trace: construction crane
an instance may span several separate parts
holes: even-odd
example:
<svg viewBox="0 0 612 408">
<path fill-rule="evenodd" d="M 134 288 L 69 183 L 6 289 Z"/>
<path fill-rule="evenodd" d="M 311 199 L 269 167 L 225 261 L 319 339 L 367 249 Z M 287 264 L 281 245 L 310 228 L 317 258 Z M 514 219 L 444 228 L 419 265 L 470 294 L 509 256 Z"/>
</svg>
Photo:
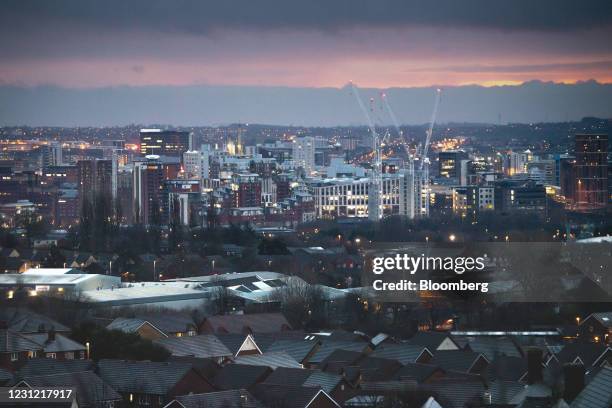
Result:
<svg viewBox="0 0 612 408">
<path fill-rule="evenodd" d="M 435 96 L 434 107 L 428 129 L 426 135 L 426 139 L 421 160 L 420 167 L 422 171 L 428 153 L 429 145 L 431 141 L 432 134 L 441 98 L 441 89 L 437 87 Z"/>
<path fill-rule="evenodd" d="M 403 135 L 403 132 L 401 131 L 399 123 L 395 114 L 393 110 L 392 109 L 387 97 L 386 93 L 382 93 L 381 98 L 386 109 L 391 119 L 395 129 L 398 134 L 399 138 L 401 139 Z"/>
<path fill-rule="evenodd" d="M 350 82 L 351 88 L 359 106 L 365 118 L 372 135 L 372 151 L 374 156 L 371 182 L 368 188 L 368 217 L 370 220 L 377 221 L 382 218 L 382 164 L 380 140 L 371 117 L 360 96 L 359 91 L 355 84 L 351 80 Z"/>
</svg>

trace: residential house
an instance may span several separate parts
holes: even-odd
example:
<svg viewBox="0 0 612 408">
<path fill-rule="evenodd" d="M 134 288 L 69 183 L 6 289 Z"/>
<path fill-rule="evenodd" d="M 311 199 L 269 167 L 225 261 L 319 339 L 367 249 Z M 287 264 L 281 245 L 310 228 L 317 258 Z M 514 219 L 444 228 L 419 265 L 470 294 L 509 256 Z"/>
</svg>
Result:
<svg viewBox="0 0 612 408">
<path fill-rule="evenodd" d="M 205 334 L 216 334 L 231 333 L 236 334 L 259 333 L 272 333 L 287 330 L 291 330 L 290 324 L 282 314 L 278 313 L 260 313 L 258 314 L 241 314 L 212 316 L 207 318 L 200 327 L 200 333 Z"/>
<path fill-rule="evenodd" d="M 322 389 L 317 387 L 292 386 L 265 384 L 257 384 L 251 391 L 255 397 L 267 406 L 273 406 L 279 408 L 338 408 L 341 406 L 331 396 Z"/>
<path fill-rule="evenodd" d="M 19 368 L 29 359 L 34 358 L 43 354 L 43 346 L 39 343 L 32 340 L 20 333 L 7 329 L 6 322 L 1 321 L 0 324 L 0 367 L 8 370 L 13 371 Z"/>
<path fill-rule="evenodd" d="M 230 358 L 234 357 L 234 353 L 216 336 L 212 335 L 197 335 L 199 336 L 179 337 L 171 337 L 155 340 L 155 343 L 165 348 L 174 356 L 186 356 L 211 359 L 217 363 L 221 363 Z"/>
<path fill-rule="evenodd" d="M 53 329 L 46 333 L 25 334 L 24 336 L 33 341 L 40 344 L 43 350 L 43 355 L 45 358 L 62 360 L 82 359 L 86 359 L 86 347 L 80 343 L 76 342 L 61 334 L 56 333 Z"/>
<path fill-rule="evenodd" d="M 608 344 L 612 344 L 612 312 L 607 312 L 603 313 L 593 313 L 581 322 L 578 329 L 578 332 L 581 339 L 598 343 Z"/>
<path fill-rule="evenodd" d="M 53 330 L 57 333 L 67 334 L 71 331 L 68 327 L 48 317 L 23 308 L 8 307 L 0 309 L 0 320 L 5 321 L 10 330 L 24 334 L 29 334 L 45 332 Z"/>
<path fill-rule="evenodd" d="M 603 367 L 571 403 L 571 408 L 608 408 L 612 406 L 612 367 Z"/>
<path fill-rule="evenodd" d="M 15 385 L 15 387 L 42 388 L 43 387 L 70 387 L 75 388 L 77 401 L 79 407 L 89 407 L 94 408 L 101 407 L 110 408 L 119 407 L 122 399 L 120 394 L 99 377 L 92 371 L 61 373 L 43 375 L 22 377 Z"/>
<path fill-rule="evenodd" d="M 213 392 L 201 394 L 190 394 L 177 397 L 163 408 L 225 408 L 229 407 L 252 408 L 264 408 L 266 407 L 245 389 L 233 389 L 231 390 Z"/>
<path fill-rule="evenodd" d="M 294 386 L 317 387 L 323 390 L 339 403 L 342 403 L 353 395 L 355 391 L 345 378 L 341 375 L 314 370 L 295 368 L 286 368 L 280 367 L 267 377 L 263 384 L 286 386 Z"/>
<path fill-rule="evenodd" d="M 213 391 L 214 387 L 194 369 L 191 364 L 179 362 L 159 362 L 104 359 L 98 362 L 98 375 L 116 391 L 121 394 L 125 403 L 140 406 L 145 406 L 153 408 L 163 407 L 178 395 L 184 395 L 190 393 L 200 393 Z"/>
<path fill-rule="evenodd" d="M 451 370 L 463 373 L 476 374 L 482 373 L 487 367 L 489 363 L 488 359 L 483 354 L 469 351 L 459 350 L 444 350 L 440 351 L 437 351 L 429 362 L 431 364 L 436 365 L 447 371 Z"/>
<path fill-rule="evenodd" d="M 258 365 L 228 364 L 222 368 L 213 379 L 213 384 L 217 389 L 222 390 L 238 389 L 242 388 L 249 389 L 255 385 L 262 382 L 272 373 L 272 369 L 270 367 Z"/>
</svg>

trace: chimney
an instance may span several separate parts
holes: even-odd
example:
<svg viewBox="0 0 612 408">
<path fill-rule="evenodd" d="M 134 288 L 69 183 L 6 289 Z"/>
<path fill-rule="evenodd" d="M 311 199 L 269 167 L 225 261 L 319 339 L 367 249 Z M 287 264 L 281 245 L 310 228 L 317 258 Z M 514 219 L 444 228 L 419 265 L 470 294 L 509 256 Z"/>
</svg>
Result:
<svg viewBox="0 0 612 408">
<path fill-rule="evenodd" d="M 542 369 L 542 350 L 538 348 L 531 348 L 527 350 L 528 370 L 528 384 L 533 384 L 541 382 L 543 378 Z"/>
<path fill-rule="evenodd" d="M 566 402 L 569 403 L 575 399 L 585 386 L 585 370 L 583 365 L 579 364 L 566 364 L 563 366 L 564 384 L 564 392 L 563 397 Z"/>
<path fill-rule="evenodd" d="M 48 337 L 47 342 L 49 343 L 55 341 L 56 335 L 54 328 L 51 328 L 48 332 Z"/>
</svg>

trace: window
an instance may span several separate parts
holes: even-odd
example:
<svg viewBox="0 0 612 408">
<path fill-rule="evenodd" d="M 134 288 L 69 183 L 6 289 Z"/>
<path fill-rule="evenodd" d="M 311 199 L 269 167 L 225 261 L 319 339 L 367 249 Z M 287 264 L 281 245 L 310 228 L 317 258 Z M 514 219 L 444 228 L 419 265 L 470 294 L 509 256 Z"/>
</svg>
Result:
<svg viewBox="0 0 612 408">
<path fill-rule="evenodd" d="M 85 351 L 80 351 L 79 354 L 79 358 L 81 359 L 85 359 Z"/>
<path fill-rule="evenodd" d="M 189 330 L 187 333 L 188 336 L 195 336 L 196 334 L 197 333 L 193 330 Z"/>
<path fill-rule="evenodd" d="M 74 352 L 65 352 L 64 356 L 66 358 L 64 359 L 70 360 L 74 359 Z"/>
<path fill-rule="evenodd" d="M 150 400 L 148 395 L 140 395 L 138 399 L 139 404 L 142 405 L 148 405 L 150 404 Z"/>
<path fill-rule="evenodd" d="M 46 358 L 55 359 L 56 359 L 56 353 L 46 353 Z"/>
<path fill-rule="evenodd" d="M 36 358 L 37 356 L 37 352 L 35 351 L 28 351 L 28 358 Z"/>
<path fill-rule="evenodd" d="M 12 360 L 10 361 L 17 361 L 19 358 L 19 354 L 17 353 L 11 353 L 10 359 Z"/>
</svg>

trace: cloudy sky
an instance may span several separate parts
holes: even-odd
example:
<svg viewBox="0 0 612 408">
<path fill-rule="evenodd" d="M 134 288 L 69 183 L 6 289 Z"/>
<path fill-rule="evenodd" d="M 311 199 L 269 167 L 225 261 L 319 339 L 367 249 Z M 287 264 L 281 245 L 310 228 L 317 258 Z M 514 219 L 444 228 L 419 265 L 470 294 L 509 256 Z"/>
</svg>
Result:
<svg viewBox="0 0 612 408">
<path fill-rule="evenodd" d="M 612 117 L 612 0 L 103 0 L 0 0 L 0 125 L 109 125 L 133 123 L 214 124 L 237 122 L 318 125 L 366 123 L 346 85 L 350 80 L 362 88 L 364 99 L 387 93 L 401 123 L 424 123 L 429 119 L 435 86 L 443 86 L 443 102 L 439 115 L 440 121 L 519 122 L 570 120 L 588 116 Z"/>
<path fill-rule="evenodd" d="M 90 1 L 86 0 L 3 0 L 0 4 L 0 80 L 2 84 L 33 85 L 48 84 L 71 88 L 82 88 L 127 85 L 252 85 L 306 87 L 340 87 L 352 80 L 364 87 L 400 87 L 477 84 L 486 85 L 515 84 L 534 79 L 571 83 L 582 80 L 612 81 L 612 3 L 608 0 L 516 0 L 510 1 L 464 0 L 129 0 Z"/>
</svg>

